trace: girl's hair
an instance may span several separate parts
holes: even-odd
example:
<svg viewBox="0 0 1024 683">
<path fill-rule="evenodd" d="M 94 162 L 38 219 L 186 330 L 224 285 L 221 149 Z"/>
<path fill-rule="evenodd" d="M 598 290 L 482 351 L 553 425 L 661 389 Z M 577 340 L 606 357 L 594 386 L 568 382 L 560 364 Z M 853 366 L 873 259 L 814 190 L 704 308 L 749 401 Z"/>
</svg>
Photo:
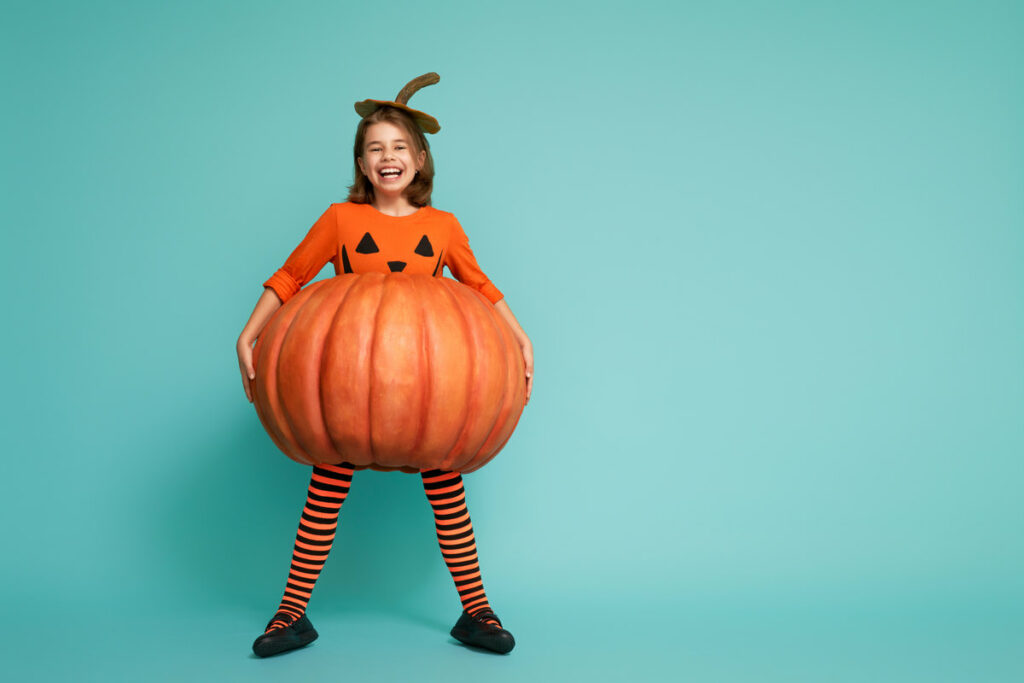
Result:
<svg viewBox="0 0 1024 683">
<path fill-rule="evenodd" d="M 422 131 L 412 118 L 403 111 L 394 107 L 382 106 L 361 120 L 357 128 L 354 146 L 354 182 L 349 188 L 348 202 L 366 204 L 372 203 L 374 199 L 373 187 L 368 178 L 361 172 L 357 161 L 364 151 L 366 132 L 370 125 L 380 122 L 392 123 L 405 131 L 413 148 L 414 156 L 418 156 L 420 151 L 426 151 L 425 163 L 406 190 L 405 195 L 411 204 L 418 207 L 430 206 L 434 172 L 433 160 L 428 143 Z"/>
</svg>

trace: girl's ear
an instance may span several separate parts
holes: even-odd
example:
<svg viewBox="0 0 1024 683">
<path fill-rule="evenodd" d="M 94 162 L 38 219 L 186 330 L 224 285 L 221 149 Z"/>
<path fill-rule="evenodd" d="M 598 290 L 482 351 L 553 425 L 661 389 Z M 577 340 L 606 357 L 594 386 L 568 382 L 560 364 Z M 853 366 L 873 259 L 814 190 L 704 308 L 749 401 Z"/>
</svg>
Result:
<svg viewBox="0 0 1024 683">
<path fill-rule="evenodd" d="M 426 156 L 426 152 L 423 150 L 421 150 L 418 155 L 418 161 L 417 170 L 421 170 L 425 162 Z"/>
<path fill-rule="evenodd" d="M 367 174 L 364 165 L 362 157 L 357 157 L 356 159 L 358 166 L 360 170 L 363 174 L 365 177 Z"/>
</svg>

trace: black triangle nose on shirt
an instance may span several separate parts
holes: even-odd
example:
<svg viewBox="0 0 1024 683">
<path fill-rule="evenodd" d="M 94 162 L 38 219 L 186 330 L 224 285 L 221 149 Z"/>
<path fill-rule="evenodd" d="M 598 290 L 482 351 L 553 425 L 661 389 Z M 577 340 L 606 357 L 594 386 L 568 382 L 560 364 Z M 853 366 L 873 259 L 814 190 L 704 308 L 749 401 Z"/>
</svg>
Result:
<svg viewBox="0 0 1024 683">
<path fill-rule="evenodd" d="M 404 267 L 406 266 L 406 262 L 398 261 L 387 261 L 388 265 L 392 273 L 393 272 L 399 272 L 403 271 Z"/>
</svg>

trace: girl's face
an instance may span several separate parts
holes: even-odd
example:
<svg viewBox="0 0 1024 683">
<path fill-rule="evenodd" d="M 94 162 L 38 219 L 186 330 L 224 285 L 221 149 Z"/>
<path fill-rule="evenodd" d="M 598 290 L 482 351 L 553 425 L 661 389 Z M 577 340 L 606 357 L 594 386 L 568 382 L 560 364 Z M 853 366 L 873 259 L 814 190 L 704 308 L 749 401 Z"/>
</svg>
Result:
<svg viewBox="0 0 1024 683">
<path fill-rule="evenodd" d="M 416 173 L 424 164 L 426 157 L 426 151 L 415 152 L 412 142 L 404 130 L 400 127 L 388 122 L 379 122 L 371 125 L 366 129 L 365 140 L 362 155 L 357 159 L 359 168 L 373 186 L 376 196 L 386 195 L 392 197 L 400 196 L 412 182 Z"/>
</svg>

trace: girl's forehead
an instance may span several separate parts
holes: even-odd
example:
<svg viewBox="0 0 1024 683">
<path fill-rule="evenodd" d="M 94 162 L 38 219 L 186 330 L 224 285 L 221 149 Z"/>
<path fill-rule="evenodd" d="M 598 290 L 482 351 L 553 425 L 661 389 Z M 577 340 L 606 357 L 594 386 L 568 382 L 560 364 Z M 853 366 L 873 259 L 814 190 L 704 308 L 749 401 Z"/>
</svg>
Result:
<svg viewBox="0 0 1024 683">
<path fill-rule="evenodd" d="M 365 138 L 367 145 L 371 142 L 379 142 L 399 140 L 403 140 L 408 141 L 408 134 L 400 127 L 389 122 L 378 122 L 369 126 L 366 131 Z"/>
</svg>

